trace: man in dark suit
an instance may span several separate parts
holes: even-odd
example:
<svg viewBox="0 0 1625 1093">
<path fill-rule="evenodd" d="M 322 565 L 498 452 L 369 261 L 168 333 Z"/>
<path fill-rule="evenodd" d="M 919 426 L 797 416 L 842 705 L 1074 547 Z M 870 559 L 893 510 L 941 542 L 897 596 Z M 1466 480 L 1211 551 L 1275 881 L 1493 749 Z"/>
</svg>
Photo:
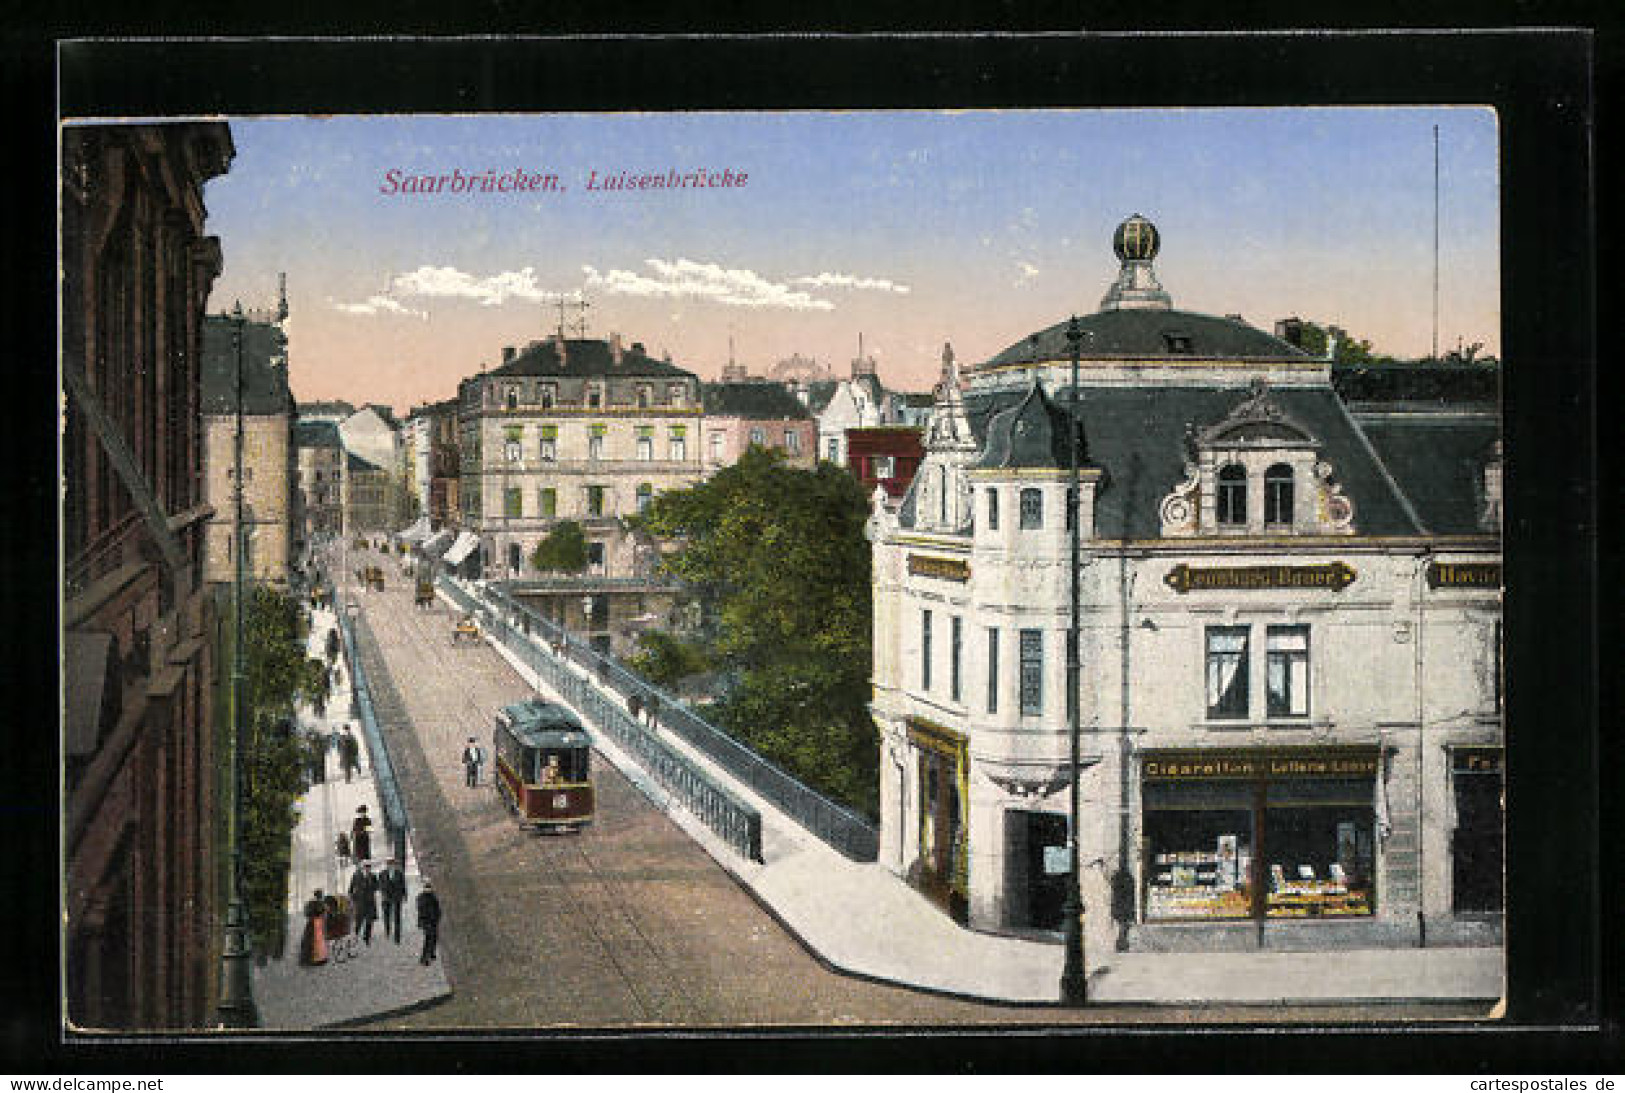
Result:
<svg viewBox="0 0 1625 1093">
<path fill-rule="evenodd" d="M 370 862 L 363 862 L 352 877 L 348 890 L 352 903 L 359 933 L 365 943 L 370 945 L 373 925 L 378 916 L 378 879 L 374 876 Z"/>
<path fill-rule="evenodd" d="M 401 940 L 401 920 L 402 906 L 406 897 L 406 884 L 403 871 L 396 858 L 390 857 L 379 879 L 379 892 L 382 904 L 384 933 L 398 944 Z"/>
<path fill-rule="evenodd" d="M 425 880 L 416 902 L 417 924 L 423 935 L 423 946 L 419 964 L 427 965 L 435 960 L 441 914 L 441 907 L 431 883 Z"/>
</svg>

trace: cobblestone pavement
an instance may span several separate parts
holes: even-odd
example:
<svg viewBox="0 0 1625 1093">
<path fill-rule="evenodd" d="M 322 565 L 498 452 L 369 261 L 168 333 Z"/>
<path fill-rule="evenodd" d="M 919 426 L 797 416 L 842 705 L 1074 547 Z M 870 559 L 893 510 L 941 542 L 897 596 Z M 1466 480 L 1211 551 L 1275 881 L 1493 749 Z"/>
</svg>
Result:
<svg viewBox="0 0 1625 1093">
<path fill-rule="evenodd" d="M 345 593 L 363 610 L 362 654 L 381 724 L 407 800 L 421 869 L 435 884 L 446 912 L 441 944 L 454 995 L 430 1010 L 373 1021 L 371 1029 L 618 1028 L 1049 1024 L 1091 1022 L 1279 1021 L 1278 1011 L 1107 1007 L 1083 1010 L 993 1005 L 913 991 L 839 975 L 819 963 L 693 842 L 606 761 L 595 764 L 599 806 L 595 823 L 577 835 L 531 835 L 516 828 L 489 783 L 467 788 L 458 755 L 470 735 L 488 748 L 495 710 L 531 692 L 496 652 L 484 644 L 453 647 L 449 636 L 456 616 L 442 601 L 428 611 L 412 605 L 408 581 L 391 569 L 387 590 Z M 1325 1024 L 1371 1020 L 1371 1010 L 1327 1007 L 1294 1009 L 1292 1019 Z M 1457 1016 L 1451 1007 L 1411 1006 L 1383 1009 L 1381 1019 Z"/>
</svg>

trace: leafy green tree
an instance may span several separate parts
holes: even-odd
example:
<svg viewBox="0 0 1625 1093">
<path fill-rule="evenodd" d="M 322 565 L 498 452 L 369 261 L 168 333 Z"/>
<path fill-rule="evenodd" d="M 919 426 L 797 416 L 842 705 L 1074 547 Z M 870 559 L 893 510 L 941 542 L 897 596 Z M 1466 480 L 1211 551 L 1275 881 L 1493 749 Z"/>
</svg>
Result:
<svg viewBox="0 0 1625 1093">
<path fill-rule="evenodd" d="M 581 523 L 567 520 L 556 525 L 532 552 L 530 560 L 533 567 L 538 570 L 565 573 L 579 573 L 587 567 L 587 549 L 585 536 Z"/>
<path fill-rule="evenodd" d="M 1336 338 L 1333 362 L 1340 365 L 1354 365 L 1392 363 L 1394 358 L 1375 353 L 1372 344 L 1369 340 L 1357 338 L 1337 325 L 1322 326 L 1305 320 L 1302 325 L 1301 347 L 1312 356 L 1324 358 L 1330 338 Z"/>
<path fill-rule="evenodd" d="M 850 805 L 873 815 L 878 804 L 876 730 L 867 709 L 871 663 L 870 550 L 863 532 L 869 509 L 860 484 L 845 469 L 827 463 L 808 471 L 786 465 L 781 453 L 755 449 L 702 484 L 658 496 L 641 522 L 650 532 L 683 544 L 663 565 L 691 588 L 714 620 L 712 660 L 739 681 L 714 711 L 722 726 L 797 776 Z"/>
<path fill-rule="evenodd" d="M 242 767 L 243 773 L 242 829 L 243 879 L 250 929 L 260 952 L 278 948 L 284 926 L 292 832 L 297 819 L 292 805 L 305 788 L 301 746 L 293 731 L 295 702 L 313 699 L 326 692 L 327 669 L 321 660 L 304 655 L 305 624 L 294 598 L 266 586 L 254 586 L 245 605 L 243 632 L 244 651 Z"/>
<path fill-rule="evenodd" d="M 699 645 L 662 631 L 648 631 L 638 637 L 638 650 L 626 661 L 632 670 L 656 685 L 665 688 L 670 688 L 686 677 L 709 671 L 712 665 L 706 650 Z"/>
</svg>

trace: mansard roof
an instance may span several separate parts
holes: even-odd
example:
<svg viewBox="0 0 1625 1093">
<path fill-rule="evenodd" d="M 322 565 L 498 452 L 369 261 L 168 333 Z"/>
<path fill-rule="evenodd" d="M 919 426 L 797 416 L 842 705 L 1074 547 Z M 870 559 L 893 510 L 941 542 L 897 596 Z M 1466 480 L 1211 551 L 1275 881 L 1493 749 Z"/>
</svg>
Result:
<svg viewBox="0 0 1625 1093">
<path fill-rule="evenodd" d="M 1427 530 L 1435 534 L 1473 534 L 1485 531 L 1479 522 L 1486 504 L 1483 471 L 1501 434 L 1499 417 L 1493 413 L 1431 413 L 1356 415 L 1361 429 L 1373 444 L 1382 461 L 1418 513 Z"/>
<path fill-rule="evenodd" d="M 668 362 L 651 358 L 637 343 L 616 355 L 609 341 L 598 339 L 566 339 L 563 360 L 559 356 L 557 339 L 547 339 L 530 343 L 512 359 L 484 374 L 488 377 L 533 376 L 568 377 L 624 377 L 695 378 L 693 374 Z"/>
<path fill-rule="evenodd" d="M 1123 309 L 1101 311 L 1078 319 L 1083 338 L 1079 349 L 1082 358 L 1165 358 L 1295 360 L 1309 359 L 1305 352 L 1282 339 L 1239 320 L 1173 309 Z M 1069 320 L 1063 320 L 1014 344 L 987 360 L 986 366 L 1065 360 L 1071 355 L 1066 333 Z"/>
<path fill-rule="evenodd" d="M 1096 499 L 1098 533 L 1105 538 L 1157 538 L 1162 534 L 1158 506 L 1165 495 L 1183 481 L 1188 453 L 1187 428 L 1199 430 L 1225 420 L 1249 394 L 1233 386 L 1085 386 L 1080 390 L 1079 409 L 1090 464 L 1104 469 L 1107 477 Z M 1291 420 L 1313 437 L 1344 493 L 1353 502 L 1358 533 L 1368 536 L 1410 536 L 1465 529 L 1458 517 L 1427 507 L 1457 485 L 1415 482 L 1410 497 L 1330 387 L 1271 387 L 1269 396 Z M 992 448 L 1001 441 L 993 435 L 999 417 L 1036 399 L 1030 387 L 1025 391 L 969 391 L 965 397 L 967 416 L 978 438 L 988 449 L 983 460 L 1001 458 Z M 1422 462 L 1407 463 L 1407 472 L 1430 479 L 1440 473 Z M 1067 467 L 1064 443 L 1051 452 L 1052 466 Z M 1067 405 L 1070 391 L 1064 389 L 1046 403 Z"/>
<path fill-rule="evenodd" d="M 292 430 L 292 438 L 295 448 L 343 448 L 342 442 L 337 423 L 329 420 L 301 421 L 294 422 Z"/>
<path fill-rule="evenodd" d="M 286 371 L 286 337 L 276 325 L 245 320 L 242 324 L 242 390 L 243 412 L 254 417 L 293 412 L 295 404 L 289 389 Z M 204 325 L 200 382 L 201 412 L 206 415 L 236 413 L 238 356 L 234 336 L 237 320 L 222 316 L 207 316 Z"/>
<path fill-rule="evenodd" d="M 782 384 L 774 382 L 726 382 L 703 384 L 701 394 L 707 415 L 737 417 L 756 420 L 777 419 L 805 420 L 811 416 L 805 406 Z"/>
</svg>

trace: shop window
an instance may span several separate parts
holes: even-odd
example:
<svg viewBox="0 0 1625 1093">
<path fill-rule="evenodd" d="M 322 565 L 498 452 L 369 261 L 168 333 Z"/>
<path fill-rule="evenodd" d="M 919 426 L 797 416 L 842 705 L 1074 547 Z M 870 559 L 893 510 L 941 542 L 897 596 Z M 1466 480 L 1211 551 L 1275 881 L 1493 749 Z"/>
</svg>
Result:
<svg viewBox="0 0 1625 1093">
<path fill-rule="evenodd" d="M 1267 714 L 1272 717 L 1303 717 L 1309 714 L 1308 683 L 1309 632 L 1307 626 L 1269 626 L 1266 635 L 1266 694 Z"/>
<path fill-rule="evenodd" d="M 999 652 L 999 630 L 990 626 L 987 631 L 987 713 L 996 713 L 998 708 Z"/>
<path fill-rule="evenodd" d="M 1267 525 L 1279 527 L 1290 526 L 1293 522 L 1294 489 L 1292 468 L 1285 464 L 1274 464 L 1266 470 L 1264 478 L 1264 520 Z"/>
<path fill-rule="evenodd" d="M 932 682 L 931 666 L 932 640 L 932 611 L 923 609 L 922 613 L 921 674 L 921 691 L 930 692 Z"/>
<path fill-rule="evenodd" d="M 1374 774 L 1362 778 L 1266 775 L 1286 755 L 1202 757 L 1197 769 L 1246 770 L 1241 776 L 1147 777 L 1143 786 L 1144 912 L 1145 920 L 1285 920 L 1368 917 L 1374 912 Z M 1301 762 L 1311 767 L 1322 761 L 1308 754 Z M 1157 760 L 1148 754 L 1148 769 Z"/>
<path fill-rule="evenodd" d="M 1216 504 L 1215 518 L 1220 525 L 1244 525 L 1247 519 L 1246 508 L 1246 470 L 1238 464 L 1228 464 L 1219 470 L 1217 477 Z"/>
<path fill-rule="evenodd" d="M 1019 692 L 1020 712 L 1022 716 L 1041 716 L 1043 712 L 1043 652 L 1042 631 L 1035 629 L 1022 629 L 1019 634 Z"/>
<path fill-rule="evenodd" d="M 997 489 L 989 487 L 986 491 L 986 501 L 988 529 L 995 532 L 999 529 L 999 495 Z"/>
<path fill-rule="evenodd" d="M 1041 489 L 1028 487 L 1021 490 L 1019 497 L 1019 525 L 1022 530 L 1032 530 L 1041 529 L 1043 525 L 1043 510 Z"/>
<path fill-rule="evenodd" d="M 1249 629 L 1245 627 L 1208 627 L 1206 633 L 1206 696 L 1207 716 L 1211 719 L 1230 719 L 1247 718 L 1249 711 L 1248 672 Z"/>
<path fill-rule="evenodd" d="M 960 701 L 961 695 L 962 618 L 954 615 L 951 619 L 950 654 L 950 698 L 954 701 Z"/>
</svg>

